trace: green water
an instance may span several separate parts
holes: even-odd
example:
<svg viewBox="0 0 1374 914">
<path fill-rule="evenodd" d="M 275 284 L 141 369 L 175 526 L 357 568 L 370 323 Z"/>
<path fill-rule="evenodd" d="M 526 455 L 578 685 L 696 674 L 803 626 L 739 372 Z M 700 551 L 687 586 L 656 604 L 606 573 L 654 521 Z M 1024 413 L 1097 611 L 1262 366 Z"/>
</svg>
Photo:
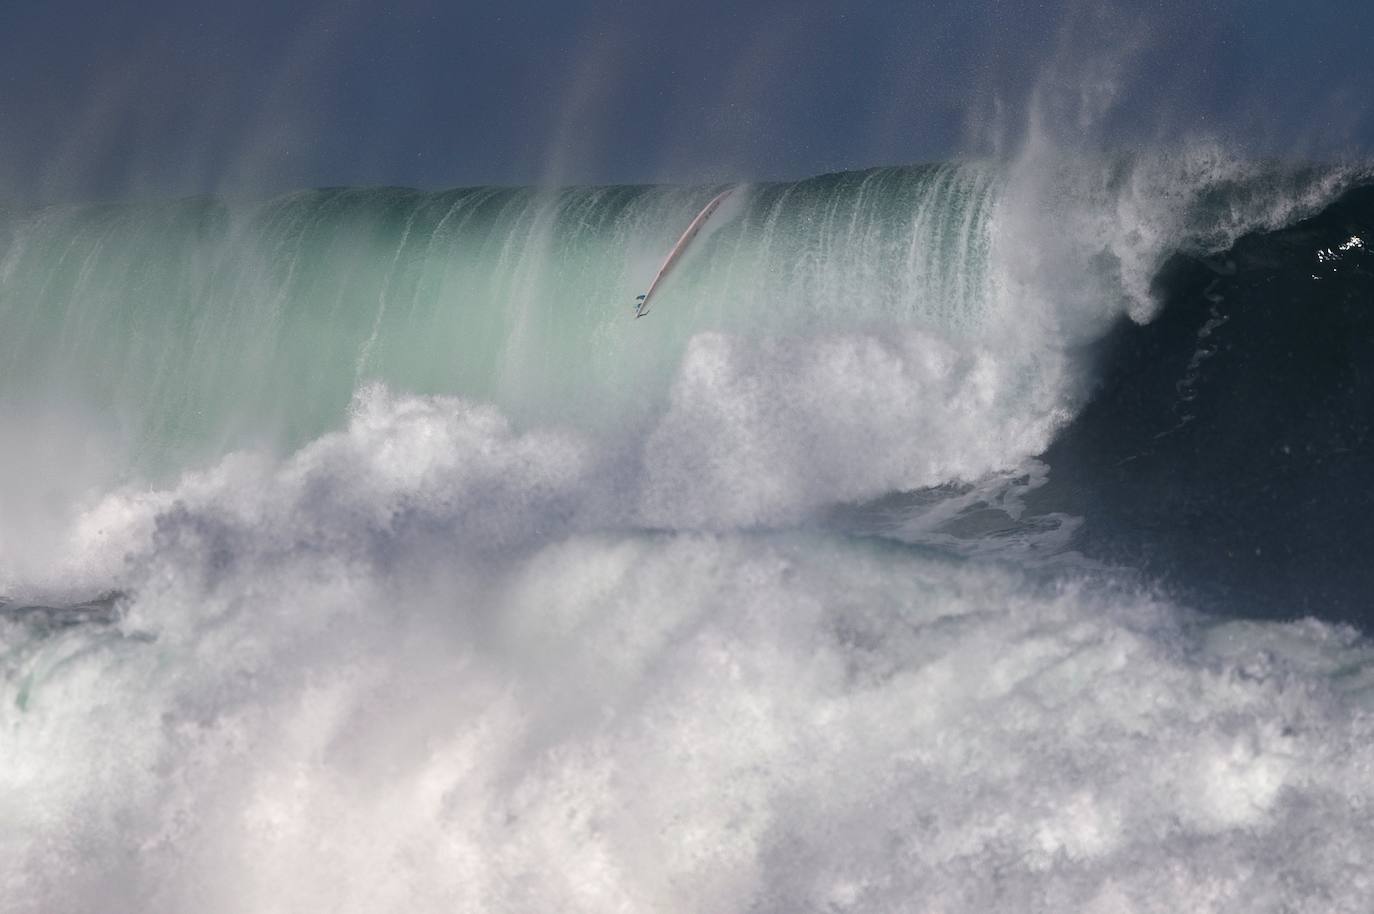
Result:
<svg viewBox="0 0 1374 914">
<path fill-rule="evenodd" d="M 478 188 L 431 192 L 391 188 L 323 189 L 254 204 L 207 199 L 0 212 L 0 410 L 43 413 L 74 409 L 99 420 L 135 464 L 150 469 L 248 444 L 292 447 L 338 424 L 356 388 L 371 380 L 419 393 L 453 393 L 496 403 L 520 422 L 557 420 L 601 428 L 634 421 L 663 399 L 687 338 L 704 330 L 757 335 L 825 332 L 915 322 L 955 333 L 975 328 L 984 317 L 988 222 L 996 182 L 990 170 L 971 165 L 936 165 L 835 174 L 799 182 L 742 186 L 658 294 L 652 316 L 632 321 L 632 303 L 695 212 L 722 188 L 622 186 L 559 189 Z"/>
</svg>

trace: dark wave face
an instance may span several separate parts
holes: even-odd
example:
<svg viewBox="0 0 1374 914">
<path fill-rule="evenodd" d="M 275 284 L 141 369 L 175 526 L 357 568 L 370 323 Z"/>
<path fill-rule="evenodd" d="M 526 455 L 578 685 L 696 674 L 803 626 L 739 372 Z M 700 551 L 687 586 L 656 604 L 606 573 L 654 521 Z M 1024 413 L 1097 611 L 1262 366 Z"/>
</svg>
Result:
<svg viewBox="0 0 1374 914">
<path fill-rule="evenodd" d="M 1162 303 L 1160 317 L 1143 326 L 1123 319 L 1095 349 L 1101 377 L 1089 403 L 1044 454 L 1050 481 L 1028 499 L 1034 510 L 1069 512 L 1086 518 L 1073 544 L 1089 556 L 1141 570 L 1203 606 L 1231 613 L 1284 618 L 1306 615 L 1374 625 L 1374 437 L 1374 186 L 1354 189 L 1316 216 L 1281 230 L 1247 235 L 1227 250 L 1203 257 L 1178 254 L 1158 273 L 1154 292 Z"/>
</svg>

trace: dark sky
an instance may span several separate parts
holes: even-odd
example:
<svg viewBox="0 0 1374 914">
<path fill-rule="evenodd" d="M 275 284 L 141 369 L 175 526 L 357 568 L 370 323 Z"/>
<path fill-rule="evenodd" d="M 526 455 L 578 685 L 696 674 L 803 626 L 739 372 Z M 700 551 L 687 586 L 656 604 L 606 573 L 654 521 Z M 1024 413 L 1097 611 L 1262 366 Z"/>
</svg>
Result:
<svg viewBox="0 0 1374 914">
<path fill-rule="evenodd" d="M 1013 149 L 1034 111 L 1075 141 L 1129 146 L 1217 134 L 1254 154 L 1363 155 L 1374 149 L 1374 4 L 1367 1 L 1209 0 L 1124 4 L 974 0 L 965 3 L 669 0 L 523 0 L 290 3 L 279 0 L 0 0 L 0 198 L 40 200 L 210 192 L 262 193 L 302 186 L 379 183 L 436 187 L 486 183 L 676 181 L 779 177 Z"/>
</svg>

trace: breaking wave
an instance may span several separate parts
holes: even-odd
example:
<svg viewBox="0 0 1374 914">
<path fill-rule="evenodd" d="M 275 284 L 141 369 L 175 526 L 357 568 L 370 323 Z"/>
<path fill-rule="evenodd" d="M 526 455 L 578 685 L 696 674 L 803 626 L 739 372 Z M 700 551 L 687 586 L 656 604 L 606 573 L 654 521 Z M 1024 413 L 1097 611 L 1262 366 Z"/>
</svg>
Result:
<svg viewBox="0 0 1374 914">
<path fill-rule="evenodd" d="M 1328 530 L 1326 544 L 1374 542 L 1355 508 L 1324 528 L 1319 514 L 1359 500 L 1367 461 L 1369 196 L 1358 169 L 1254 166 L 1205 150 L 1171 158 L 884 169 L 744 188 L 638 322 L 630 305 L 679 230 L 719 188 L 324 190 L 255 205 L 211 200 L 5 213 L 0 236 L 0 412 L 9 469 L 0 487 L 0 783 L 0 894 L 13 911 L 184 910 L 987 911 L 1360 910 L 1368 894 L 1372 650 L 1362 631 L 1363 572 L 1318 563 L 1327 591 L 1312 590 L 1301 556 L 1281 560 L 1288 593 L 1226 555 Z M 1309 385 L 1258 398 L 1255 384 L 1287 364 Z"/>
</svg>

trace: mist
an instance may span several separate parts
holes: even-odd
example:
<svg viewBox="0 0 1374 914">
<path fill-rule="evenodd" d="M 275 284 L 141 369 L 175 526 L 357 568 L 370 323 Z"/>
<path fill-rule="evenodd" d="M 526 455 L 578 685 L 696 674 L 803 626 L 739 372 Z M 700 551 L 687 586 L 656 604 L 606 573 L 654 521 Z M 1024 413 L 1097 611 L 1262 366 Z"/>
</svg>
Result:
<svg viewBox="0 0 1374 914">
<path fill-rule="evenodd" d="M 27 203 L 215 193 L 258 196 L 304 187 L 389 184 L 433 188 L 489 184 L 690 182 L 795 178 L 837 170 L 1011 152 L 1035 120 L 1052 112 L 1063 139 L 1129 147 L 1206 134 L 1253 155 L 1351 155 L 1374 148 L 1374 124 L 1360 104 L 1374 80 L 1361 60 L 1374 16 L 1363 4 L 1153 3 L 1148 10 L 1071 2 L 1018 7 L 989 1 L 956 5 L 783 3 L 728 4 L 513 3 L 490 9 L 412 1 L 389 4 L 156 3 L 9 4 L 0 21 L 0 197 Z"/>
</svg>

